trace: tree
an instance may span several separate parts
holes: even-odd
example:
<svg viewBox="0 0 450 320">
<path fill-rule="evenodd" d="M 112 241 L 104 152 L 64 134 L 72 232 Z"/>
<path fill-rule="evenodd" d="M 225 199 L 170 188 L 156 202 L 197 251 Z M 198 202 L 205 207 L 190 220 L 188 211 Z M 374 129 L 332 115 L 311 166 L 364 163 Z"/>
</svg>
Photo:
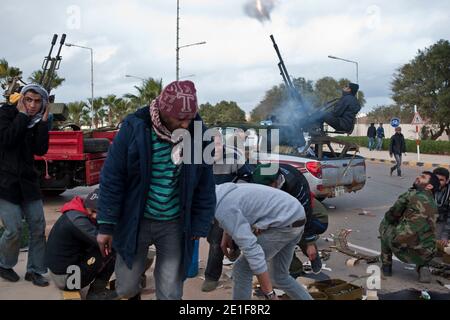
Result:
<svg viewBox="0 0 450 320">
<path fill-rule="evenodd" d="M 102 99 L 105 107 L 107 110 L 108 125 L 111 127 L 114 126 L 114 110 L 116 105 L 117 99 L 116 95 L 109 95 Z"/>
<path fill-rule="evenodd" d="M 396 103 L 412 111 L 416 104 L 422 116 L 429 119 L 434 123 L 438 124 L 439 129 L 431 132 L 431 139 L 436 140 L 445 132 L 450 135 L 450 90 L 449 86 L 450 80 L 450 42 L 446 40 L 440 40 L 435 44 L 423 50 L 419 50 L 416 56 L 413 60 L 399 68 L 394 75 L 394 79 L 392 85 L 393 98 Z"/>
<path fill-rule="evenodd" d="M 410 123 L 413 117 L 413 113 L 410 109 L 404 108 L 399 107 L 401 106 L 395 105 L 391 105 L 387 106 L 378 106 L 371 111 L 367 115 L 367 119 L 372 123 L 390 123 L 391 119 L 395 118 L 399 118 L 401 121 L 401 123 Z"/>
<path fill-rule="evenodd" d="M 62 78 L 58 76 L 56 72 L 55 73 L 50 83 L 50 91 L 57 88 L 58 87 L 65 81 L 65 78 Z M 43 71 L 41 70 L 36 70 L 38 71 L 34 71 L 28 79 L 30 82 L 35 83 L 40 83 L 41 80 L 43 75 Z"/>
<path fill-rule="evenodd" d="M 69 120 L 75 124 L 81 127 L 83 124 L 85 125 L 86 123 L 82 123 L 82 121 L 83 111 L 87 109 L 88 111 L 88 108 L 85 102 L 81 101 L 76 101 L 78 102 L 74 102 L 68 103 L 69 116 Z"/>
<path fill-rule="evenodd" d="M 20 76 L 22 75 L 22 71 L 18 68 L 10 66 L 7 60 L 3 58 L 1 59 L 0 60 L 0 80 L 6 80 L 10 78 L 12 78 L 16 76 Z"/>
<path fill-rule="evenodd" d="M 238 106 L 236 102 L 232 101 L 222 101 L 213 106 L 209 103 L 204 104 L 200 105 L 199 112 L 203 120 L 208 124 L 213 125 L 217 123 L 236 122 L 246 122 L 245 112 Z"/>
<path fill-rule="evenodd" d="M 162 89 L 162 79 L 157 80 L 152 78 L 147 78 L 149 79 L 144 80 L 141 86 L 133 86 L 138 91 L 138 95 L 132 94 L 125 94 L 124 97 L 130 100 L 132 104 L 134 104 L 136 109 L 142 106 L 150 104 L 152 100 L 153 100 L 161 93 Z"/>
</svg>

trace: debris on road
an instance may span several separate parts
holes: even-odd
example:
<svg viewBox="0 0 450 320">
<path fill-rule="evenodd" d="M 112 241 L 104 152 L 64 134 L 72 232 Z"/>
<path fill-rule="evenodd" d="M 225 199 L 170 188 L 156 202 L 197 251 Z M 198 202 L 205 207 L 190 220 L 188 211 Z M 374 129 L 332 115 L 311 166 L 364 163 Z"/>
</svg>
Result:
<svg viewBox="0 0 450 320">
<path fill-rule="evenodd" d="M 347 239 L 352 230 L 346 229 L 342 229 L 339 234 L 337 238 L 335 237 L 334 236 L 334 241 L 335 245 L 329 248 L 333 248 L 340 252 L 345 254 L 351 257 L 357 258 L 359 260 L 364 260 L 368 263 L 375 263 L 379 261 L 379 256 L 371 256 L 359 253 L 356 251 L 351 250 L 348 246 L 348 241 Z"/>
</svg>

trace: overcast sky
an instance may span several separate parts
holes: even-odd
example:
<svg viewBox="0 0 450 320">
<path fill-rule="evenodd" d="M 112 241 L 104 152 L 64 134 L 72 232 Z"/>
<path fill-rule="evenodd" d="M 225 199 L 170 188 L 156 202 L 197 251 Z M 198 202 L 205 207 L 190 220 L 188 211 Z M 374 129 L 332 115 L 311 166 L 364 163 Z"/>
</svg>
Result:
<svg viewBox="0 0 450 320">
<path fill-rule="evenodd" d="M 382 0 L 376 1 L 282 0 L 276 1 L 270 20 L 263 23 L 245 14 L 244 7 L 249 0 L 180 0 L 180 46 L 203 41 L 208 44 L 180 49 L 180 76 L 196 75 L 188 79 L 196 83 L 200 103 L 234 100 L 247 112 L 256 106 L 267 90 L 281 82 L 277 66 L 277 60 L 269 35 L 274 34 L 292 76 L 316 80 L 324 76 L 343 77 L 356 81 L 356 65 L 326 58 L 331 55 L 358 61 L 360 84 L 367 97 L 366 112 L 376 105 L 390 103 L 390 82 L 396 69 L 413 58 L 418 50 L 431 45 L 440 39 L 450 39 L 450 0 Z M 52 35 L 66 33 L 68 42 L 94 48 L 95 97 L 113 93 L 119 96 L 134 91 L 133 86 L 140 84 L 140 79 L 124 78 L 126 74 L 142 77 L 162 78 L 165 85 L 175 79 L 176 16 L 176 0 L 70 1 L 39 1 L 23 0 L 15 2 L 0 0 L 1 15 L 0 24 L 1 35 L 0 58 L 6 58 L 11 65 L 22 68 L 26 78 L 34 70 L 39 69 L 43 58 L 48 52 Z M 90 58 L 88 50 L 65 46 L 62 51 L 63 59 L 59 73 L 66 81 L 55 93 L 57 102 L 68 102 L 90 98 Z"/>
</svg>

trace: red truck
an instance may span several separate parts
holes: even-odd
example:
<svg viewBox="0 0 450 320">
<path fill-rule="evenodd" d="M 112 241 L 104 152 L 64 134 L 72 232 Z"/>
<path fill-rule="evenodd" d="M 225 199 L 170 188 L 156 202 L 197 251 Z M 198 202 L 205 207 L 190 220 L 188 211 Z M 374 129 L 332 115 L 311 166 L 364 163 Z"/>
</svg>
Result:
<svg viewBox="0 0 450 320">
<path fill-rule="evenodd" d="M 102 131 L 87 133 L 80 131 L 50 131 L 49 136 L 49 149 L 46 155 L 42 156 L 35 156 L 36 166 L 41 178 L 41 188 L 45 195 L 58 195 L 62 193 L 66 190 L 81 186 L 91 186 L 99 183 L 100 172 L 105 160 L 109 146 L 116 134 L 117 130 L 111 131 Z"/>
</svg>

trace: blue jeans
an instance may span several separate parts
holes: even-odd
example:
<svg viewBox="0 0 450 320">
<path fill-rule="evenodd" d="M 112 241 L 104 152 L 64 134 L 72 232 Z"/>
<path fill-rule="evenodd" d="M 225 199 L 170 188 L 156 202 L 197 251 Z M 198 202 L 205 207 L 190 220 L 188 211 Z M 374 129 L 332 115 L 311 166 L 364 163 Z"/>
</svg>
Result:
<svg viewBox="0 0 450 320">
<path fill-rule="evenodd" d="M 371 139 L 369 136 L 368 140 L 369 142 L 368 144 L 368 148 L 371 150 L 373 150 L 375 146 L 375 138 L 372 137 Z"/>
<path fill-rule="evenodd" d="M 156 292 L 156 298 L 159 300 L 181 300 L 183 293 L 183 260 L 184 244 L 183 229 L 179 220 L 171 221 L 156 221 L 145 218 L 141 222 L 138 237 L 137 249 L 131 269 L 130 270 L 120 255 L 121 254 L 117 254 L 115 267 L 116 279 L 116 290 L 119 297 L 124 298 L 130 298 L 135 296 L 141 292 L 140 284 L 141 276 L 145 270 L 145 265 L 150 244 L 154 244 L 156 248 L 156 261 L 154 273 Z"/>
<path fill-rule="evenodd" d="M 289 268 L 294 253 L 295 247 L 300 240 L 303 232 L 303 227 L 299 228 L 294 228 L 288 227 L 286 228 L 273 228 L 262 232 L 257 238 L 257 242 L 263 249 L 268 266 L 270 276 L 273 286 L 282 290 L 292 299 L 301 300 L 313 300 L 305 288 L 289 275 Z M 244 252 L 234 264 L 233 269 L 233 299 L 238 300 L 247 300 L 251 299 L 252 293 L 252 284 L 253 272 L 250 268 Z"/>
<path fill-rule="evenodd" d="M 29 202 L 25 202 L 19 205 L 0 199 L 0 217 L 4 226 L 5 231 L 0 239 L 0 267 L 8 269 L 12 268 L 17 264 L 20 249 L 22 229 L 22 216 L 24 216 L 29 228 L 29 245 L 27 267 L 27 272 L 34 272 L 40 274 L 44 274 L 48 271 L 45 265 L 45 250 L 46 246 L 45 231 L 46 224 L 45 220 L 42 200 L 33 201 Z"/>
<path fill-rule="evenodd" d="M 377 138 L 377 145 L 376 149 L 379 151 L 380 151 L 382 150 L 383 138 Z"/>
</svg>

